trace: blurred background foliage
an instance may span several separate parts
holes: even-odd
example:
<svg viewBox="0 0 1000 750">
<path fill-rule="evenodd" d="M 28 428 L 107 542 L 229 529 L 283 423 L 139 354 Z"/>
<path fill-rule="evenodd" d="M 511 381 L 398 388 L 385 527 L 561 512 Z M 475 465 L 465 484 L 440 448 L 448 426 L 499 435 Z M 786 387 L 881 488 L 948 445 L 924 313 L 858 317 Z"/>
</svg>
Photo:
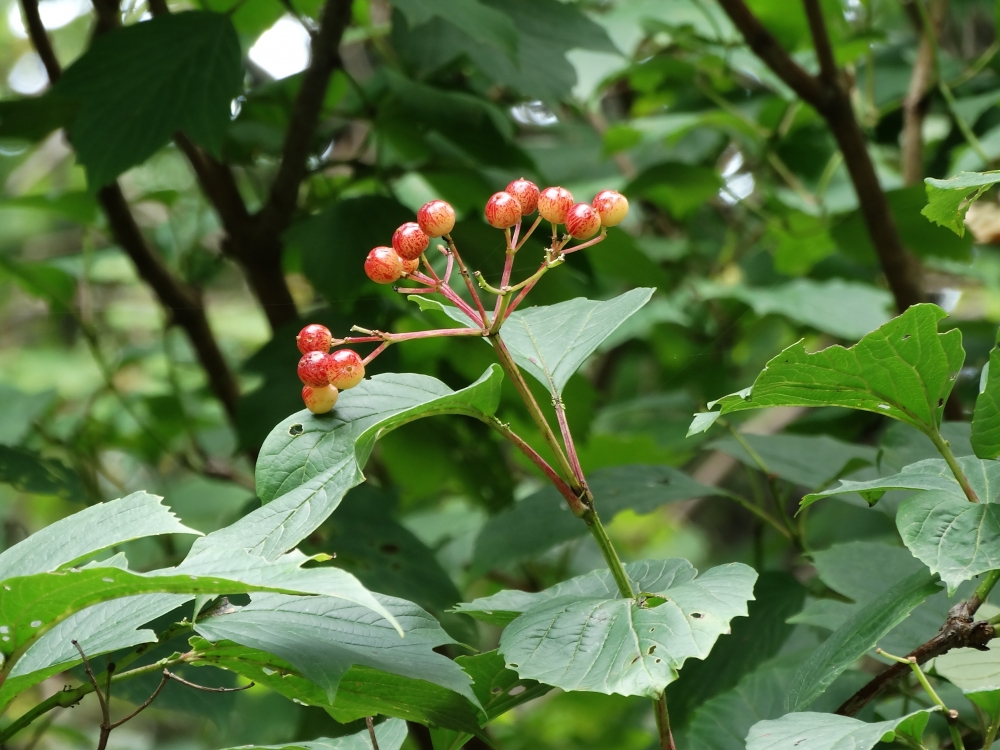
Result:
<svg viewBox="0 0 1000 750">
<path fill-rule="evenodd" d="M 305 178 L 284 197 L 294 205 L 280 231 L 280 264 L 263 273 L 279 293 L 266 299 L 248 276 L 236 233 L 187 158 L 201 147 L 229 169 L 246 211 L 267 207 L 309 61 L 309 37 L 323 10 L 318 0 L 170 0 L 170 12 L 199 9 L 227 12 L 233 23 L 174 24 L 172 42 L 114 51 L 115 71 L 76 66 L 55 90 L 29 40 L 20 3 L 0 0 L 0 510 L 5 546 L 86 505 L 141 489 L 161 494 L 186 523 L 207 533 L 252 508 L 254 452 L 274 424 L 301 406 L 293 335 L 302 321 L 323 322 L 341 336 L 354 324 L 399 332 L 429 327 L 435 319 L 363 275 L 362 258 L 432 196 L 449 200 L 461 216 L 454 234 L 470 265 L 495 276 L 503 263 L 503 238 L 481 220 L 488 195 L 518 176 L 566 187 L 581 201 L 603 188 L 621 189 L 634 207 L 622 230 L 542 280 L 534 304 L 612 296 L 634 286 L 657 286 L 654 299 L 571 380 L 565 399 L 587 473 L 632 463 L 681 468 L 702 482 L 791 504 L 804 492 L 860 471 L 889 473 L 932 452 L 924 437 L 872 415 L 829 409 L 769 413 L 741 426 L 773 474 L 762 476 L 742 443 L 723 431 L 685 440 L 690 415 L 714 398 L 746 386 L 772 355 L 802 337 L 810 348 L 853 341 L 890 318 L 894 310 L 841 155 L 827 126 L 757 59 L 713 0 L 354 0 L 337 67 L 321 93 L 317 132 L 301 143 Z M 309 552 L 328 551 L 372 589 L 421 603 L 461 641 L 490 646 L 497 636 L 446 610 L 455 602 L 508 586 L 535 589 L 603 565 L 593 541 L 534 528 L 540 543 L 517 545 L 525 526 L 503 522 L 541 480 L 478 422 L 439 417 L 402 428 L 381 440 L 362 486 L 308 543 Z M 890 501 L 869 512 L 849 497 L 825 501 L 803 519 L 808 547 L 828 556 L 813 566 L 728 500 L 709 498 L 618 512 L 608 530 L 627 558 L 688 557 L 697 567 L 740 559 L 764 571 L 755 612 L 732 636 L 750 655 L 727 671 L 690 669 L 670 694 L 679 743 L 691 748 L 736 748 L 769 693 L 829 628 L 802 609 L 803 600 L 867 601 L 893 582 L 841 585 L 834 574 L 898 547 Z M 905 245 L 923 264 L 926 296 L 947 308 L 969 351 L 952 416 L 970 408 L 1000 317 L 1000 206 L 989 196 L 971 211 L 964 239 L 925 220 L 923 185 L 907 177 L 901 146 L 903 107 L 921 42 L 912 1 L 824 0 L 835 56 L 850 77 L 852 102 Z M 942 14 L 937 68 L 954 102 L 932 86 L 922 104 L 920 177 L 989 168 L 1000 155 L 1000 80 L 995 3 L 984 0 L 935 0 Z M 335 734 L 326 715 L 257 688 L 234 696 L 171 696 L 111 737 L 114 748 L 189 750 Z M 647 701 L 555 692 L 503 717 L 492 731 L 501 748 L 649 748 L 655 732 Z M 182 324 L 184 303 L 170 312 L 142 277 L 105 211 L 107 195 L 95 189 L 116 177 L 147 247 L 208 318 L 211 333 L 239 388 L 227 405 Z M 491 354 L 478 340 L 440 339 L 392 347 L 369 370 L 426 372 L 457 388 L 482 374 Z M 64 68 L 88 49 L 98 18 L 87 0 L 41 0 L 39 13 Z M 751 0 L 751 7 L 801 65 L 816 68 L 806 17 L 797 1 Z M 11 747 L 89 748 L 97 731 L 96 706 L 86 704 Z M 133 568 L 168 564 L 184 551 L 145 542 L 128 549 Z M 110 14 L 129 26 L 165 9 L 162 0 L 133 0 Z M 541 441 L 511 390 L 501 412 L 534 445 Z M 197 93 L 169 73 L 187 57 L 199 61 Z M 228 113 L 201 116 L 191 96 L 232 98 Z M 518 256 L 519 274 L 535 266 L 543 246 L 537 241 Z M 239 43 L 239 71 L 208 53 Z M 952 425 L 953 444 L 967 447 L 967 427 Z M 876 709 L 885 717 L 900 709 L 897 695 Z M 865 679 L 845 674 L 841 698 Z M 62 686 L 61 677 L 39 687 L 38 697 Z M 431 747 L 416 731 L 408 742 Z"/>
</svg>

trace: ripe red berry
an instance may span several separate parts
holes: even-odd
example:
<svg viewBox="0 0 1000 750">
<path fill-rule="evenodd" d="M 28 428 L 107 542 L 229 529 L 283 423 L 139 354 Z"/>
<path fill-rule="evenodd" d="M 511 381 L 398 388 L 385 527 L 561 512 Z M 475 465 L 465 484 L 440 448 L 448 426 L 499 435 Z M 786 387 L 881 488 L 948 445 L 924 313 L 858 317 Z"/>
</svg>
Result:
<svg viewBox="0 0 1000 750">
<path fill-rule="evenodd" d="M 332 341 L 332 337 L 331 333 L 325 326 L 317 324 L 310 324 L 303 328 L 296 337 L 296 340 L 299 351 L 303 354 L 313 351 L 320 351 L 324 353 L 329 351 Z"/>
<path fill-rule="evenodd" d="M 417 271 L 420 264 L 420 258 L 416 258 L 412 260 L 401 259 L 403 270 L 403 275 L 408 275 Z"/>
<path fill-rule="evenodd" d="M 540 215 L 546 220 L 556 224 L 564 223 L 567 213 L 574 203 L 573 197 L 569 191 L 561 187 L 548 187 L 540 192 L 537 207 Z"/>
<path fill-rule="evenodd" d="M 606 227 L 616 226 L 627 216 L 629 205 L 627 198 L 617 191 L 611 190 L 603 190 L 596 195 L 592 202 L 592 206 L 600 218 L 602 225 Z"/>
<path fill-rule="evenodd" d="M 566 231 L 575 239 L 586 239 L 592 237 L 601 228 L 601 220 L 597 213 L 589 204 L 580 203 L 571 207 L 565 218 Z"/>
<path fill-rule="evenodd" d="M 392 236 L 392 247 L 403 261 L 419 259 L 420 255 L 426 250 L 429 244 L 429 238 L 416 222 L 407 222 L 400 226 Z"/>
<path fill-rule="evenodd" d="M 392 247 L 380 246 L 371 250 L 365 261 L 365 272 L 369 278 L 377 283 L 384 284 L 392 283 L 399 279 L 403 272 L 402 260 Z"/>
<path fill-rule="evenodd" d="M 363 380 L 365 370 L 361 357 L 351 349 L 339 349 L 326 356 L 326 372 L 329 383 L 338 389 L 343 390 L 352 388 Z"/>
<path fill-rule="evenodd" d="M 521 206 L 515 197 L 506 192 L 498 192 L 489 199 L 485 207 L 485 215 L 489 224 L 495 228 L 506 229 L 516 224 L 521 219 Z"/>
<path fill-rule="evenodd" d="M 517 180 L 511 182 L 506 188 L 506 192 L 514 196 L 518 201 L 521 207 L 522 215 L 526 216 L 534 212 L 537 208 L 540 192 L 538 187 L 532 182 L 521 177 Z"/>
<path fill-rule="evenodd" d="M 328 356 L 325 352 L 317 351 L 312 351 L 303 355 L 299 361 L 297 370 L 299 378 L 305 385 L 315 387 L 324 387 L 330 383 L 327 371 L 326 357 Z"/>
<path fill-rule="evenodd" d="M 331 385 L 326 385 L 322 387 L 311 387 L 307 385 L 302 388 L 302 397 L 305 405 L 312 413 L 319 414 L 324 414 L 330 412 L 334 407 L 338 399 L 339 393 L 337 388 Z"/>
<path fill-rule="evenodd" d="M 451 232 L 455 224 L 455 211 L 449 203 L 441 200 L 432 200 L 418 210 L 417 219 L 420 229 L 427 235 L 433 238 L 440 237 Z"/>
</svg>

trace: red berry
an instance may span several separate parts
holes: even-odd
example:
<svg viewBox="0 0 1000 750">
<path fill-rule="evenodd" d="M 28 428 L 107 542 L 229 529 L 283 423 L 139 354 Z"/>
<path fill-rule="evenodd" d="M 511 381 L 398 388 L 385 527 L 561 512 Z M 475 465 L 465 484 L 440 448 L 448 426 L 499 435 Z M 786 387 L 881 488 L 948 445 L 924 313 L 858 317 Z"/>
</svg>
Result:
<svg viewBox="0 0 1000 750">
<path fill-rule="evenodd" d="M 629 206 L 627 198 L 617 191 L 611 190 L 605 190 L 598 193 L 593 200 L 592 206 L 600 218 L 602 225 L 606 227 L 616 226 L 624 219 L 628 212 Z"/>
<path fill-rule="evenodd" d="M 303 328 L 296 337 L 296 340 L 299 351 L 303 354 L 313 351 L 320 351 L 324 353 L 329 351 L 332 341 L 332 337 L 331 333 L 325 326 L 317 324 L 310 324 Z"/>
<path fill-rule="evenodd" d="M 506 192 L 498 192 L 489 199 L 485 207 L 485 215 L 489 224 L 495 228 L 506 229 L 516 224 L 521 219 L 521 206 L 515 197 Z"/>
<path fill-rule="evenodd" d="M 575 239 L 586 239 L 592 237 L 601 228 L 601 220 L 597 213 L 589 204 L 580 203 L 571 207 L 565 218 L 566 231 Z"/>
<path fill-rule="evenodd" d="M 421 207 L 418 212 L 417 219 L 420 228 L 427 236 L 435 238 L 450 233 L 455 224 L 455 211 L 450 204 L 442 200 L 433 200 Z"/>
<path fill-rule="evenodd" d="M 403 272 L 402 260 L 393 248 L 381 246 L 371 250 L 365 261 L 365 272 L 371 280 L 381 284 L 390 284 L 399 279 Z"/>
<path fill-rule="evenodd" d="M 352 388 L 362 381 L 365 373 L 363 362 L 357 353 L 349 349 L 339 349 L 326 356 L 326 372 L 329 383 L 338 389 L 343 390 Z"/>
<path fill-rule="evenodd" d="M 416 222 L 406 222 L 395 231 L 392 238 L 392 246 L 403 261 L 419 259 L 420 255 L 426 250 L 429 244 L 429 238 Z"/>
<path fill-rule="evenodd" d="M 418 270 L 420 263 L 420 258 L 416 258 L 412 260 L 402 259 L 403 274 L 406 275 L 412 274 Z"/>
<path fill-rule="evenodd" d="M 302 356 L 298 364 L 298 375 L 300 379 L 305 385 L 315 387 L 324 387 L 330 383 L 327 373 L 326 357 L 328 356 L 325 352 L 317 351 L 311 351 Z"/>
<path fill-rule="evenodd" d="M 539 198 L 539 188 L 532 182 L 523 178 L 511 182 L 506 188 L 506 192 L 514 196 L 518 201 L 521 207 L 522 215 L 528 215 L 532 213 L 536 210 Z"/>
<path fill-rule="evenodd" d="M 312 412 L 316 414 L 324 414 L 330 412 L 334 407 L 337 401 L 339 394 L 338 389 L 331 385 L 326 385 L 322 387 L 311 387 L 307 385 L 302 388 L 302 397 L 306 407 Z"/>
<path fill-rule="evenodd" d="M 556 224 L 564 223 L 567 213 L 574 203 L 573 197 L 569 191 L 561 187 L 548 187 L 540 192 L 537 207 L 540 215 L 546 220 Z"/>
</svg>

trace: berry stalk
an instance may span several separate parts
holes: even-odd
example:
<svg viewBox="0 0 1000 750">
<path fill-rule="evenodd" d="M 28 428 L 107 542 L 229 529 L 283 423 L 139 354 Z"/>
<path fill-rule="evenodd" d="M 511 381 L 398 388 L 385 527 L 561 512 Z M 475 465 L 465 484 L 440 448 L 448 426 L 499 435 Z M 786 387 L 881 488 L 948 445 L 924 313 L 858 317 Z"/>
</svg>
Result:
<svg viewBox="0 0 1000 750">
<path fill-rule="evenodd" d="M 481 315 L 479 322 L 484 326 L 490 325 L 485 310 L 467 269 L 459 254 L 455 243 L 450 234 L 444 236 L 448 244 L 451 252 L 479 313 Z"/>
</svg>

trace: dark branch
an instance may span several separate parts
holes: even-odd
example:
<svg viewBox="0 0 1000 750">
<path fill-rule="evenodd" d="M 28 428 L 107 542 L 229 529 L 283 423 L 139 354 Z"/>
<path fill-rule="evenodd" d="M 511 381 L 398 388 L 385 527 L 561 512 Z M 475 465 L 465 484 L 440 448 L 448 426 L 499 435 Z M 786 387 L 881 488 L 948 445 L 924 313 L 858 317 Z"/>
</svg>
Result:
<svg viewBox="0 0 1000 750">
<path fill-rule="evenodd" d="M 221 402 L 231 420 L 235 420 L 239 393 L 238 385 L 211 331 L 203 304 L 197 290 L 176 279 L 143 236 L 119 187 L 116 182 L 99 190 L 97 196 L 116 241 L 130 257 L 140 276 L 153 290 L 161 304 L 167 311 L 171 323 L 179 326 L 186 332 L 207 375 L 212 391 Z M 98 33 L 112 28 L 119 23 L 117 7 L 113 0 L 98 0 L 94 3 L 98 13 Z M 40 20 L 37 25 L 27 25 L 34 46 L 41 56 L 43 48 L 51 51 L 51 46 Z M 26 18 L 38 15 L 37 0 L 22 0 Z M 53 55 L 53 69 L 46 66 L 51 82 L 57 80 L 62 72 Z"/>
<path fill-rule="evenodd" d="M 379 750 L 379 745 L 378 745 L 373 723 L 372 717 L 368 716 L 366 718 L 366 723 L 370 738 L 371 743 L 373 750 Z"/>
<path fill-rule="evenodd" d="M 800 97 L 817 109 L 824 106 L 827 94 L 820 82 L 796 63 L 773 35 L 759 20 L 742 0 L 718 0 L 721 6 L 754 52 L 787 85 Z"/>
<path fill-rule="evenodd" d="M 306 175 L 308 158 L 331 76 L 342 65 L 338 47 L 351 15 L 351 0 L 328 0 L 323 10 L 318 32 L 312 35 L 311 61 L 303 76 L 282 151 L 281 164 L 271 188 L 270 197 L 260 215 L 262 225 L 269 231 L 279 234 L 290 224 L 297 202 L 299 186 Z"/>
<path fill-rule="evenodd" d="M 995 635 L 994 627 L 988 621 L 974 621 L 974 615 L 980 603 L 975 597 L 968 602 L 961 602 L 950 610 L 948 618 L 934 637 L 908 654 L 906 658 L 915 658 L 917 664 L 922 664 L 933 658 L 956 648 L 974 648 L 980 650 L 987 650 L 987 644 Z M 862 709 L 865 705 L 883 692 L 897 679 L 911 672 L 909 664 L 894 663 L 868 683 L 838 708 L 837 713 L 846 716 L 852 716 Z"/>
<path fill-rule="evenodd" d="M 815 51 L 820 69 L 820 79 L 827 87 L 836 86 L 838 79 L 838 70 L 822 9 L 818 0 L 804 0 L 805 11 L 807 16 Z"/>
<path fill-rule="evenodd" d="M 932 27 L 926 28 L 923 19 L 912 3 L 907 6 L 912 10 L 912 19 L 920 41 L 910 80 L 909 88 L 903 102 L 903 123 L 901 160 L 904 185 L 917 185 L 923 180 L 923 126 L 929 103 L 928 93 L 934 74 L 934 46 L 931 35 L 936 37 L 943 20 L 946 0 L 932 2 L 928 12 Z"/>
<path fill-rule="evenodd" d="M 838 144 L 857 195 L 861 212 L 899 312 L 923 300 L 920 264 L 903 247 L 898 230 L 869 153 L 867 140 L 854 115 L 850 92 L 835 69 L 828 35 L 817 2 L 806 0 L 806 8 L 810 15 L 810 25 L 821 66 L 832 67 L 832 75 L 824 74 L 822 79 L 812 77 L 796 64 L 775 38 L 752 13 L 742 0 L 720 0 L 720 4 L 756 54 L 789 86 L 824 117 Z"/>
<path fill-rule="evenodd" d="M 33 42 L 37 53 L 42 61 L 51 82 L 55 83 L 61 75 L 61 67 L 56 56 L 41 19 L 37 0 L 22 0 L 21 5 L 25 20 L 26 27 Z"/>
</svg>

